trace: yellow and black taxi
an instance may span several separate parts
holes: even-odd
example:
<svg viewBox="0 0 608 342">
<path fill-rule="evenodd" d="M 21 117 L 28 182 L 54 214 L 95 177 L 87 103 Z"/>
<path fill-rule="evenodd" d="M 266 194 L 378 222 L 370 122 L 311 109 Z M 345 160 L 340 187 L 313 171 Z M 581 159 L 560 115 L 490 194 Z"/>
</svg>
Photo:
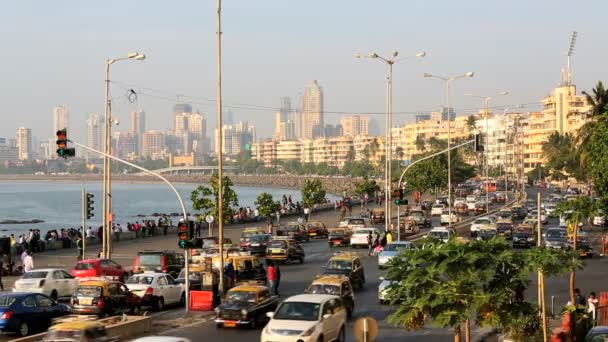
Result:
<svg viewBox="0 0 608 342">
<path fill-rule="evenodd" d="M 337 247 L 342 246 L 346 247 L 350 246 L 350 236 L 352 235 L 351 231 L 345 228 L 330 228 L 328 235 L 328 241 L 329 247 Z"/>
<path fill-rule="evenodd" d="M 253 281 L 265 284 L 267 280 L 266 276 L 266 272 L 260 261 L 256 256 L 250 255 L 229 255 L 223 259 L 226 266 L 230 260 L 235 271 L 235 282 L 248 281 Z M 219 270 L 220 264 L 220 259 L 218 255 L 212 258 L 213 268 Z"/>
<path fill-rule="evenodd" d="M 93 321 L 72 321 L 54 325 L 49 328 L 47 334 L 43 337 L 42 341 L 66 341 L 99 342 L 109 342 L 120 341 L 119 337 L 112 337 L 108 335 L 104 324 Z"/>
<path fill-rule="evenodd" d="M 374 224 L 380 224 L 385 222 L 385 213 L 383 209 L 376 208 L 371 211 L 371 222 Z"/>
<path fill-rule="evenodd" d="M 268 247 L 266 253 L 266 258 L 271 260 L 280 262 L 297 261 L 302 264 L 304 262 L 305 254 L 304 250 L 300 244 L 296 240 L 287 238 L 277 237 L 273 237 L 273 239 L 268 243 Z"/>
<path fill-rule="evenodd" d="M 331 275 L 318 275 L 306 289 L 304 293 L 311 294 L 326 294 L 340 296 L 347 311 L 347 315 L 350 319 L 354 310 L 354 292 L 347 276 L 335 274 Z"/>
<path fill-rule="evenodd" d="M 592 258 L 594 253 L 594 252 L 586 234 L 580 231 L 577 235 L 576 251 L 577 251 L 580 257 L 585 257 Z M 568 237 L 567 247 L 570 249 L 574 249 L 573 240 L 574 242 L 573 235 Z"/>
<path fill-rule="evenodd" d="M 81 281 L 71 299 L 71 305 L 74 313 L 79 314 L 92 314 L 100 316 L 110 316 L 121 313 L 139 314 L 141 306 L 141 298 L 130 291 L 123 283 L 114 280 L 98 279 L 94 280 L 85 280 Z"/>
<path fill-rule="evenodd" d="M 252 283 L 244 283 L 229 290 L 226 295 L 223 303 L 216 307 L 215 311 L 216 315 L 215 321 L 217 328 L 228 327 L 249 327 L 254 328 L 266 323 L 267 319 L 266 313 L 275 311 L 279 303 L 279 297 L 271 295 L 268 287 Z"/>
<path fill-rule="evenodd" d="M 328 236 L 328 232 L 327 228 L 324 223 L 323 223 L 319 221 L 315 221 L 313 222 L 309 222 L 306 226 L 308 233 L 308 234 L 311 239 L 321 237 L 321 238 L 325 238 Z"/>
<path fill-rule="evenodd" d="M 342 253 L 337 253 L 329 259 L 327 263 L 323 267 L 324 269 L 323 274 L 327 275 L 330 274 L 342 275 L 347 277 L 352 285 L 362 289 L 365 283 L 365 278 L 363 266 L 359 257 L 351 253 L 346 252 Z"/>
</svg>

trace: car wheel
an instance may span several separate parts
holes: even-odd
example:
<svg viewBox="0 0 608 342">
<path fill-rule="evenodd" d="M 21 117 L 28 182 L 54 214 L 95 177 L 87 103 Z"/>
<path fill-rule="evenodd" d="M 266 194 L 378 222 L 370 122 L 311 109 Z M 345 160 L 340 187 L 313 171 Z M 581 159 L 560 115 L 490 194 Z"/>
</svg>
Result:
<svg viewBox="0 0 608 342">
<path fill-rule="evenodd" d="M 58 296 L 58 294 L 56 290 L 53 290 L 50 295 L 50 298 L 55 301 L 57 300 Z"/>
<path fill-rule="evenodd" d="M 137 316 L 139 315 L 141 311 L 140 306 L 134 306 L 131 310 L 131 314 Z"/>
<path fill-rule="evenodd" d="M 180 301 L 179 303 L 181 307 L 185 306 L 186 302 L 186 300 L 185 293 L 182 293 L 180 297 Z"/>
<path fill-rule="evenodd" d="M 336 341 L 341 342 L 342 342 L 346 341 L 345 334 L 345 328 L 343 327 L 341 327 L 338 337 Z"/>
<path fill-rule="evenodd" d="M 251 318 L 250 325 L 248 326 L 252 329 L 255 329 L 257 326 L 257 316 L 255 315 L 254 314 Z"/>
<path fill-rule="evenodd" d="M 163 310 L 165 306 L 164 299 L 165 298 L 161 297 L 156 301 L 155 306 L 156 311 L 163 311 Z"/>
<path fill-rule="evenodd" d="M 29 333 L 29 325 L 27 324 L 28 323 L 24 321 L 20 323 L 18 329 L 18 334 L 23 337 L 27 336 Z"/>
</svg>

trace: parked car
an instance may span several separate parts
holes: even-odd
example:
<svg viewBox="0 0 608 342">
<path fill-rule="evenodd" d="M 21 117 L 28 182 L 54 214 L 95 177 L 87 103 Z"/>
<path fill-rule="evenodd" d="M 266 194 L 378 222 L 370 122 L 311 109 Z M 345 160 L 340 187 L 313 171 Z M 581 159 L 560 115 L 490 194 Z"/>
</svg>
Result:
<svg viewBox="0 0 608 342">
<path fill-rule="evenodd" d="M 341 275 L 318 275 L 305 290 L 304 293 L 309 294 L 325 294 L 339 296 L 342 300 L 343 304 L 347 311 L 347 317 L 351 318 L 355 308 L 354 299 L 354 291 L 348 277 Z"/>
<path fill-rule="evenodd" d="M 365 276 L 363 266 L 358 256 L 350 253 L 339 253 L 339 254 L 332 256 L 323 267 L 323 274 L 335 274 L 347 276 L 351 284 L 359 289 L 362 289 L 365 283 Z"/>
<path fill-rule="evenodd" d="M 70 314 L 70 308 L 66 305 L 58 303 L 49 297 L 43 294 L 24 292 L 5 292 L 0 294 L 0 332 L 13 332 L 20 336 L 26 336 L 34 332 L 47 330 L 53 319 Z"/>
<path fill-rule="evenodd" d="M 240 247 L 243 251 L 250 252 L 252 255 L 265 256 L 267 248 L 269 242 L 272 238 L 272 234 L 256 234 L 247 239 L 248 241 L 240 243 Z"/>
<path fill-rule="evenodd" d="M 310 240 L 309 235 L 304 225 L 297 222 L 291 222 L 280 226 L 277 230 L 276 235 L 291 238 L 299 242 L 306 242 Z"/>
<path fill-rule="evenodd" d="M 136 274 L 130 277 L 125 284 L 130 291 L 141 298 L 141 305 L 151 307 L 158 311 L 162 311 L 166 305 L 178 304 L 185 305 L 185 290 L 182 285 L 176 282 L 170 275 L 163 273 L 146 273 L 142 274 Z"/>
<path fill-rule="evenodd" d="M 70 297 L 73 293 L 79 281 L 62 269 L 52 268 L 48 268 L 46 269 L 36 269 L 24 273 L 19 280 L 15 281 L 13 289 L 14 292 L 31 292 L 44 294 L 55 300 L 61 297 Z"/>
<path fill-rule="evenodd" d="M 385 222 L 385 214 L 384 210 L 376 208 L 371 211 L 371 222 L 374 224 L 381 224 Z"/>
<path fill-rule="evenodd" d="M 136 257 L 134 258 L 132 270 L 134 274 L 147 272 L 149 271 L 170 274 L 173 278 L 177 277 L 184 266 L 184 255 L 173 251 L 158 251 L 146 250 L 138 252 Z"/>
<path fill-rule="evenodd" d="M 390 260 L 397 256 L 402 252 L 408 250 L 413 249 L 414 247 L 413 243 L 408 241 L 394 241 L 386 245 L 383 249 L 378 256 L 378 265 L 380 269 L 387 267 Z"/>
<path fill-rule="evenodd" d="M 325 239 L 328 235 L 328 231 L 324 223 L 323 223 L 319 221 L 314 221 L 316 222 L 310 222 L 306 225 L 308 233 L 308 234 L 311 239 L 320 237 Z"/>
<path fill-rule="evenodd" d="M 329 341 L 345 341 L 346 325 L 347 313 L 340 297 L 331 295 L 307 294 L 293 296 L 288 298 L 280 304 L 276 311 L 267 313 L 267 316 L 271 318 L 266 327 L 262 330 L 260 338 L 261 342 L 280 341 L 299 341 L 306 342 Z"/>
<path fill-rule="evenodd" d="M 264 325 L 268 321 L 267 312 L 273 312 L 277 307 L 279 303 L 279 297 L 270 294 L 269 288 L 265 286 L 250 284 L 244 284 L 233 287 L 228 291 L 222 304 L 215 308 L 216 317 L 215 322 L 218 328 L 227 327 L 238 327 L 243 326 L 253 328 Z"/>
<path fill-rule="evenodd" d="M 71 275 L 76 278 L 102 277 L 106 277 L 119 280 L 123 282 L 128 278 L 128 273 L 121 265 L 109 259 L 88 259 L 79 261 L 71 271 Z"/>
<path fill-rule="evenodd" d="M 90 314 L 101 316 L 112 316 L 121 313 L 139 314 L 141 307 L 141 298 L 130 291 L 123 283 L 112 280 L 101 280 L 87 280 L 81 281 L 71 299 L 71 305 L 74 313 L 83 315 Z"/>
<path fill-rule="evenodd" d="M 266 254 L 266 259 L 269 259 L 282 262 L 294 261 L 298 261 L 302 264 L 304 261 L 305 255 L 304 250 L 301 246 L 296 240 L 290 239 L 273 238 L 268 244 Z"/>
</svg>

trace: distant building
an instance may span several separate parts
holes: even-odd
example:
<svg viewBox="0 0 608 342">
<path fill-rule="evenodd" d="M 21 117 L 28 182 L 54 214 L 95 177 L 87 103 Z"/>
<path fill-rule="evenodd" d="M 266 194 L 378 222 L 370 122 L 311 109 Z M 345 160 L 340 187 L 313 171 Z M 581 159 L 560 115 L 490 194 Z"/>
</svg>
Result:
<svg viewBox="0 0 608 342">
<path fill-rule="evenodd" d="M 156 131 L 146 131 L 143 136 L 143 145 L 142 156 L 146 158 L 155 159 L 164 159 L 164 137 L 163 133 Z"/>
<path fill-rule="evenodd" d="M 241 152 L 245 150 L 246 145 L 252 145 L 256 139 L 256 131 L 255 126 L 250 125 L 245 120 L 234 125 L 224 125 L 222 128 L 222 142 L 219 138 L 219 133 L 217 129 L 215 131 L 216 155 L 219 151 L 217 147 L 221 145 L 223 154 L 236 156 Z"/>
<path fill-rule="evenodd" d="M 16 132 L 17 145 L 18 153 L 18 160 L 27 160 L 31 158 L 32 144 L 32 139 L 31 128 L 19 127 Z"/>
<path fill-rule="evenodd" d="M 295 116 L 291 106 L 291 99 L 288 97 L 281 97 L 281 107 L 279 111 L 275 114 L 275 131 L 274 138 L 280 140 L 291 140 L 295 138 Z"/>
<path fill-rule="evenodd" d="M 342 136 L 343 134 L 343 130 L 341 125 L 339 124 L 334 125 L 328 124 L 326 124 L 324 128 L 323 135 L 319 137 L 335 137 Z"/>
<path fill-rule="evenodd" d="M 141 110 L 131 112 L 131 127 L 130 131 L 136 139 L 135 153 L 138 155 L 141 155 L 142 143 L 143 134 L 146 130 L 146 121 L 145 112 Z"/>
<path fill-rule="evenodd" d="M 360 135 L 369 135 L 369 117 L 356 115 L 353 115 L 348 117 L 342 117 L 340 120 L 340 124 L 343 130 L 342 135 L 346 136 L 350 136 L 352 137 Z"/>
<path fill-rule="evenodd" d="M 69 112 L 67 106 L 63 105 L 58 105 L 53 108 L 53 127 L 52 136 L 56 136 L 55 135 L 57 131 L 65 128 L 68 129 L 69 123 Z M 69 130 L 67 134 L 70 134 Z"/>
<path fill-rule="evenodd" d="M 419 122 L 424 121 L 431 120 L 431 114 L 417 114 L 415 117 L 415 122 Z"/>
<path fill-rule="evenodd" d="M 89 113 L 87 121 L 87 146 L 98 151 L 103 149 L 103 140 L 102 136 L 103 128 L 103 121 L 101 116 L 97 114 Z M 87 159 L 98 159 L 99 155 L 93 152 L 86 153 Z"/>
<path fill-rule="evenodd" d="M 15 162 L 19 160 L 19 149 L 9 144 L 9 140 L 5 138 L 0 138 L 0 164 L 4 164 L 7 162 Z"/>
<path fill-rule="evenodd" d="M 131 131 L 129 132 L 120 132 L 117 139 L 116 144 L 116 154 L 122 158 L 130 160 L 136 160 L 140 154 L 138 150 L 138 135 Z M 141 136 L 143 142 L 143 132 Z"/>
<path fill-rule="evenodd" d="M 324 105 L 323 91 L 316 80 L 312 80 L 309 85 L 304 91 L 302 113 L 303 117 L 302 126 L 303 128 L 302 137 L 306 139 L 312 139 L 324 136 L 324 115 L 323 111 Z"/>
<path fill-rule="evenodd" d="M 173 110 L 174 117 L 179 114 L 186 113 L 192 113 L 192 106 L 189 104 L 183 103 L 179 103 L 174 105 Z"/>
</svg>

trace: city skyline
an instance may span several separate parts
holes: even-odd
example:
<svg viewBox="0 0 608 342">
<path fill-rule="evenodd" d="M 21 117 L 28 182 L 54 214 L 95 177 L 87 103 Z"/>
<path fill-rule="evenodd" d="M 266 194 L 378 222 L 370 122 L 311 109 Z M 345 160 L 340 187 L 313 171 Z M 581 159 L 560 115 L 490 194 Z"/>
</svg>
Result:
<svg viewBox="0 0 608 342">
<path fill-rule="evenodd" d="M 384 54 L 397 48 L 403 56 L 423 49 L 429 54 L 423 60 L 396 66 L 395 71 L 395 124 L 412 121 L 417 112 L 426 112 L 445 105 L 441 90 L 421 77 L 423 72 L 452 73 L 470 70 L 477 72 L 474 79 L 454 89 L 454 107 L 459 114 L 464 108 L 478 108 L 480 103 L 462 96 L 465 92 L 512 90 L 512 95 L 495 105 L 536 102 L 558 83 L 570 32 L 574 30 L 581 32 L 573 58 L 574 82 L 580 90 L 589 90 L 598 79 L 606 78 L 608 71 L 600 67 L 608 54 L 606 50 L 593 44 L 603 39 L 593 26 L 608 6 L 603 2 L 590 3 L 585 20 L 569 15 L 570 6 L 544 1 L 532 3 L 517 1 L 493 6 L 493 11 L 481 14 L 482 2 L 444 3 L 434 9 L 433 23 L 459 21 L 459 25 L 427 25 L 427 8 L 421 4 L 403 4 L 398 2 L 382 7 L 362 2 L 348 3 L 353 22 L 346 22 L 343 28 L 322 35 L 341 13 L 342 5 L 330 4 L 322 15 L 313 10 L 315 4 L 286 4 L 270 1 L 264 4 L 225 4 L 225 109 L 235 111 L 235 121 L 245 120 L 260 127 L 259 136 L 271 136 L 275 127 L 259 124 L 274 117 L 276 110 L 238 106 L 244 104 L 278 108 L 277 99 L 285 95 L 297 100 L 302 94 L 302 84 L 317 78 L 325 90 L 325 122 L 337 124 L 340 113 L 379 113 L 372 116 L 379 119 L 384 109 L 384 70 L 377 65 L 357 63 L 353 56 L 357 52 L 377 51 Z M 171 125 L 171 106 L 189 99 L 177 95 L 196 96 L 192 105 L 209 114 L 209 127 L 215 127 L 214 103 L 206 100 L 215 98 L 213 4 L 186 2 L 179 8 L 168 4 L 150 3 L 144 8 L 132 3 L 115 12 L 97 4 L 84 5 L 69 0 L 51 3 L 19 2 L 6 9 L 0 28 L 12 33 L 1 38 L 7 49 L 14 51 L 0 67 L 0 74 L 9 75 L 0 87 L 7 100 L 1 111 L 7 122 L 0 130 L 0 136 L 11 136 L 17 126 L 31 127 L 34 136 L 46 138 L 50 120 L 47 113 L 58 103 L 68 104 L 75 137 L 83 141 L 86 115 L 91 112 L 101 113 L 103 108 L 103 60 L 137 50 L 147 54 L 146 61 L 132 65 L 122 65 L 113 70 L 111 88 L 114 116 L 127 123 L 130 112 L 137 107 L 146 111 L 148 128 L 160 130 Z M 48 49 L 48 58 L 34 61 L 29 57 L 32 46 Z M 9 115 L 19 111 L 27 95 L 37 99 L 26 113 L 17 117 Z M 272 18 L 273 24 L 251 20 L 257 15 Z M 132 29 L 132 13 L 138 13 L 138 30 Z M 276 33 L 271 28 L 282 23 L 290 29 Z M 110 50 L 97 43 L 109 40 L 116 42 Z M 127 99 L 128 88 L 139 92 L 137 98 Z M 273 54 L 283 55 L 279 64 L 266 57 Z M 178 58 L 173 52 L 188 46 Z M 173 95 L 155 92 L 151 89 L 170 91 Z M 313 20 L 316 25 L 298 25 Z M 290 49 L 307 53 L 293 54 Z M 104 19 L 112 13 L 109 24 Z M 65 54 L 79 57 L 66 59 Z M 451 37 L 464 37 L 456 42 Z M 183 17 L 184 7 L 189 15 Z M 247 60 L 236 57 L 248 55 Z"/>
</svg>

